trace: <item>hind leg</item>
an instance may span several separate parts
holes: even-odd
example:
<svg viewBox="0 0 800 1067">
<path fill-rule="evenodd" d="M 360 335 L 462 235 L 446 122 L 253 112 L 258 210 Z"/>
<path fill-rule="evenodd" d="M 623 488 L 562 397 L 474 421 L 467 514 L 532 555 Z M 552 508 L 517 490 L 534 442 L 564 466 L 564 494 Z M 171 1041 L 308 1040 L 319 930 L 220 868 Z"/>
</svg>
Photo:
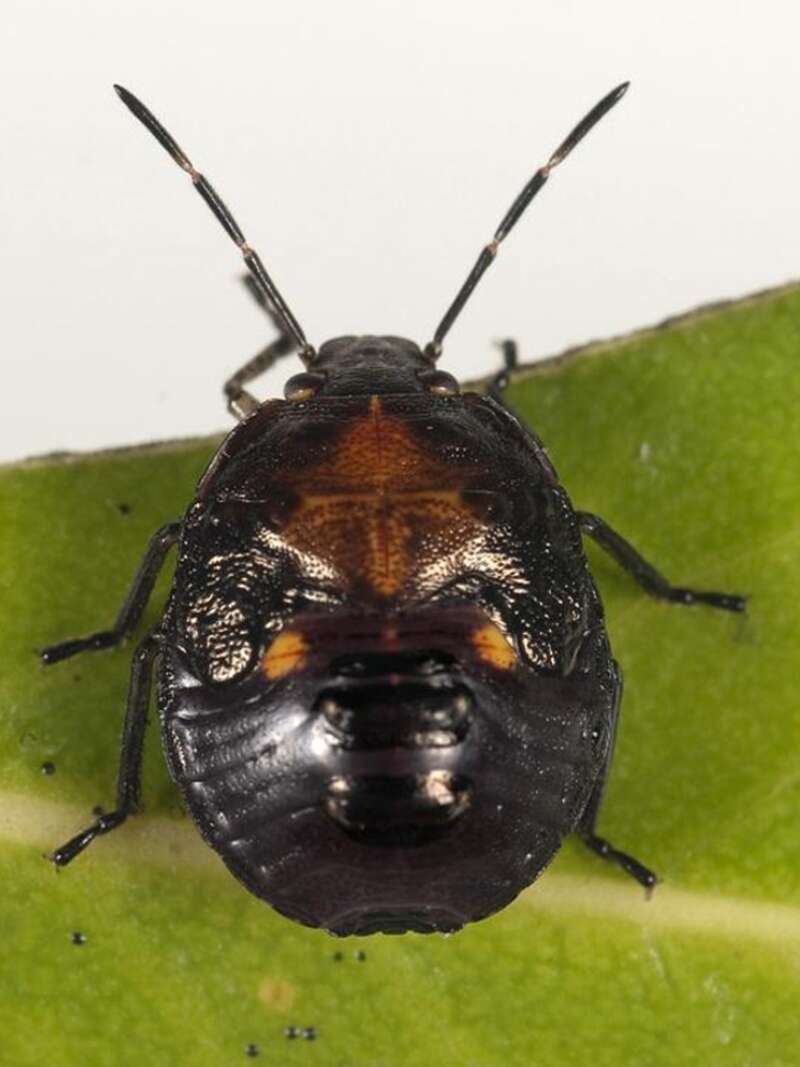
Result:
<svg viewBox="0 0 800 1067">
<path fill-rule="evenodd" d="M 655 873 L 631 855 L 618 849 L 605 839 L 596 834 L 596 827 L 609 775 L 614 748 L 622 691 L 622 678 L 618 667 L 615 663 L 616 689 L 612 721 L 610 725 L 608 749 L 604 765 L 577 826 L 575 832 L 586 846 L 602 858 L 618 865 L 639 883 L 649 893 L 657 883 L 658 879 Z"/>
<path fill-rule="evenodd" d="M 138 646 L 134 655 L 131 670 L 126 715 L 123 733 L 117 789 L 117 805 L 113 811 L 100 815 L 95 822 L 55 850 L 50 857 L 55 865 L 61 867 L 67 865 L 98 836 L 105 834 L 118 827 L 139 808 L 143 748 L 154 661 L 161 648 L 161 635 L 156 631 L 147 636 Z"/>
</svg>

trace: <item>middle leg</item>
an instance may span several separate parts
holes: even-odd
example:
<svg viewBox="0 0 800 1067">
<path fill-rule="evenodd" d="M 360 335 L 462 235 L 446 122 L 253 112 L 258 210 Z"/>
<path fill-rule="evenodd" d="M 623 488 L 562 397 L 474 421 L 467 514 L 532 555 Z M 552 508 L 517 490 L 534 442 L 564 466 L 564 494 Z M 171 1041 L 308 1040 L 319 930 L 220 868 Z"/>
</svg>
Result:
<svg viewBox="0 0 800 1067">
<path fill-rule="evenodd" d="M 578 512 L 577 516 L 582 531 L 590 536 L 602 548 L 651 596 L 687 606 L 702 603 L 723 610 L 742 613 L 746 610 L 746 600 L 745 596 L 675 586 L 640 555 L 636 549 L 601 518 L 591 513 Z"/>
<path fill-rule="evenodd" d="M 137 570 L 123 605 L 112 628 L 94 633 L 86 637 L 69 640 L 44 648 L 41 653 L 42 664 L 49 666 L 84 651 L 97 651 L 117 646 L 134 631 L 141 618 L 169 550 L 179 539 L 182 522 L 173 522 L 161 526 L 151 538 L 144 556 Z"/>
</svg>

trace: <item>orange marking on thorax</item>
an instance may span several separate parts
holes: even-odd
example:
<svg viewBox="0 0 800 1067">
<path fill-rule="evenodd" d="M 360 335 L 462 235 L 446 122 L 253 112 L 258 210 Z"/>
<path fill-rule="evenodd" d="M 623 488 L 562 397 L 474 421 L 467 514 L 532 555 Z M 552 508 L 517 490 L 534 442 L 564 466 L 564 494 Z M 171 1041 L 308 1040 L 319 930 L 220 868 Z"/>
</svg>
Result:
<svg viewBox="0 0 800 1067">
<path fill-rule="evenodd" d="M 297 548 L 323 554 L 344 573 L 363 577 L 378 595 L 391 596 L 399 591 L 414 570 L 416 546 L 424 535 L 438 543 L 463 542 L 476 528 L 476 520 L 462 501 L 459 470 L 448 467 L 420 445 L 413 430 L 399 417 L 385 415 L 379 396 L 372 396 L 367 411 L 348 428 L 326 459 L 298 472 L 293 484 L 301 493 L 301 504 L 283 534 Z"/>
<path fill-rule="evenodd" d="M 442 465 L 420 446 L 413 432 L 400 417 L 384 415 L 380 398 L 374 395 L 370 400 L 368 411 L 353 421 L 327 457 L 307 468 L 298 470 L 293 476 L 294 483 L 302 489 L 306 484 L 312 493 L 325 492 L 397 491 L 432 488 L 442 476 L 431 482 Z"/>
</svg>

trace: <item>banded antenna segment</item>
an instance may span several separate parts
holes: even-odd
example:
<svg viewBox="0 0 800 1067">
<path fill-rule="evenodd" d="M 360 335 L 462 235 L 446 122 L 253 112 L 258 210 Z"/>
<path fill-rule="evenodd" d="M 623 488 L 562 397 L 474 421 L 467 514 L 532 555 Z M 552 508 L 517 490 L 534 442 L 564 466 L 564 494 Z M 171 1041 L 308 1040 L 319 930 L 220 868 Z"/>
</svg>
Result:
<svg viewBox="0 0 800 1067">
<path fill-rule="evenodd" d="M 306 366 L 311 366 L 316 356 L 316 351 L 308 342 L 302 329 L 271 278 L 258 254 L 247 242 L 235 219 L 212 185 L 195 167 L 171 135 L 146 106 L 132 93 L 123 87 L 115 84 L 114 88 L 123 103 L 167 151 L 170 156 L 189 176 L 198 192 L 241 252 L 246 266 L 265 295 L 286 333 L 292 337 Z"/>
<path fill-rule="evenodd" d="M 489 242 L 481 251 L 470 273 L 440 323 L 431 341 L 424 350 L 433 363 L 441 356 L 443 340 L 483 275 L 495 258 L 501 243 L 509 234 L 533 199 L 545 183 L 553 169 L 560 164 L 595 125 L 624 95 L 630 84 L 626 80 L 606 95 L 584 116 L 542 166 L 533 175 L 510 206 Z"/>
</svg>

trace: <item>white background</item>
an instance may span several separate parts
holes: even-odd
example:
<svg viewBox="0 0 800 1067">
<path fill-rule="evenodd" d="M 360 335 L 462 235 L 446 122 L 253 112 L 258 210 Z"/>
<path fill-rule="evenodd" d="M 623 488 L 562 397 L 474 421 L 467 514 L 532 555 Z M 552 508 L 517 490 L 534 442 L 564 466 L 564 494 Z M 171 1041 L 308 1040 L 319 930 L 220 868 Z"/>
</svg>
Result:
<svg viewBox="0 0 800 1067">
<path fill-rule="evenodd" d="M 633 89 L 554 175 L 509 240 L 448 338 L 443 366 L 467 378 L 494 366 L 493 339 L 516 336 L 525 360 L 645 324 L 705 302 L 777 284 L 800 274 L 798 175 L 800 171 L 800 19 L 796 2 L 532 2 L 456 0 L 305 0 L 125 0 L 5 0 L 0 61 L 0 223 L 2 227 L 0 458 L 212 432 L 229 425 L 220 394 L 221 380 L 268 339 L 269 326 L 241 289 L 239 255 L 177 167 L 119 103 L 110 84 L 119 80 L 148 102 L 228 203 L 314 344 L 341 333 L 396 333 L 426 342 L 474 260 L 522 184 L 588 108 L 616 83 L 629 77 Z M 274 395 L 295 365 L 287 363 L 255 386 L 259 396 Z"/>
</svg>

